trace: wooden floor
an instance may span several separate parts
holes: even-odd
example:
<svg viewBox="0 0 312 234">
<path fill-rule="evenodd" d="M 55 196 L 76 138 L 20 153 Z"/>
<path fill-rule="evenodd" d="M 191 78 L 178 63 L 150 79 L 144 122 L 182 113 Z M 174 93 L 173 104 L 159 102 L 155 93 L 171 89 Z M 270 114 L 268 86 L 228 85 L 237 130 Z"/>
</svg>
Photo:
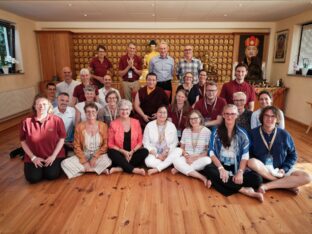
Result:
<svg viewBox="0 0 312 234">
<path fill-rule="evenodd" d="M 23 164 L 19 158 L 10 159 L 7 153 L 19 145 L 18 140 L 18 127 L 0 134 L 0 233 L 161 233 L 264 233 L 312 233 L 312 184 L 302 187 L 300 194 L 296 196 L 286 191 L 270 191 L 266 193 L 265 200 L 263 204 L 239 194 L 226 198 L 219 194 L 213 189 L 205 189 L 201 182 L 182 175 L 171 175 L 168 170 L 158 175 L 144 177 L 135 175 L 117 174 L 107 176 L 85 175 L 75 179 L 69 180 L 62 176 L 62 178 L 52 182 L 43 182 L 32 186 L 26 182 L 23 175 Z M 287 128 L 294 137 L 300 159 L 297 166 L 312 173 L 312 132 L 308 135 L 304 134 L 305 128 L 290 121 L 286 122 Z"/>
</svg>

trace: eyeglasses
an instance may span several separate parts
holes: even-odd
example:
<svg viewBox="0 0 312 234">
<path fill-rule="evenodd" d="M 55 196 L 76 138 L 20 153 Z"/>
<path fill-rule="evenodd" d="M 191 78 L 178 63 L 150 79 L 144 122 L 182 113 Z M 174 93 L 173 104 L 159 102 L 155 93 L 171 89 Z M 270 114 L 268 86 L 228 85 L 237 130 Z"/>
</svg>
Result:
<svg viewBox="0 0 312 234">
<path fill-rule="evenodd" d="M 206 92 L 216 92 L 218 90 L 216 89 L 212 90 L 206 90 Z"/>
<path fill-rule="evenodd" d="M 236 116 L 238 114 L 234 113 L 224 113 L 225 116 Z"/>
<path fill-rule="evenodd" d="M 163 114 L 167 114 L 167 112 L 165 111 L 160 111 L 156 113 Z"/>
<path fill-rule="evenodd" d="M 246 100 L 242 99 L 235 99 L 232 101 L 237 102 L 244 102 Z"/>
<path fill-rule="evenodd" d="M 98 112 L 94 110 L 93 110 L 89 110 L 85 112 L 88 114 L 93 114 Z"/>
<path fill-rule="evenodd" d="M 269 118 L 276 118 L 276 116 L 274 115 L 264 114 L 264 117 Z"/>
<path fill-rule="evenodd" d="M 192 117 L 188 118 L 192 121 L 194 120 L 198 120 L 200 118 L 198 117 Z"/>
<path fill-rule="evenodd" d="M 184 49 L 184 51 L 192 51 L 192 49 Z"/>
<path fill-rule="evenodd" d="M 129 108 L 121 108 L 118 110 L 123 111 L 129 111 Z"/>
</svg>

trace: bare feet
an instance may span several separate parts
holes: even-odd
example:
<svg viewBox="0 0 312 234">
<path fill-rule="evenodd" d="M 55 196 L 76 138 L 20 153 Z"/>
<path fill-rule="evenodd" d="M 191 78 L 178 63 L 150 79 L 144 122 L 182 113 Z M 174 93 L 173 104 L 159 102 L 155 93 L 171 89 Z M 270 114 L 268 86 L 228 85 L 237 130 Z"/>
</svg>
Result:
<svg viewBox="0 0 312 234">
<path fill-rule="evenodd" d="M 178 173 L 178 170 L 174 168 L 172 168 L 171 171 L 172 174 L 174 175 Z"/>
<path fill-rule="evenodd" d="M 212 183 L 210 180 L 207 180 L 206 184 L 204 185 L 209 189 L 211 187 Z"/>
<path fill-rule="evenodd" d="M 148 171 L 148 175 L 152 175 L 158 173 L 159 172 L 158 169 L 152 168 L 154 169 L 149 169 Z"/>
<path fill-rule="evenodd" d="M 106 175 L 109 175 L 110 174 L 110 170 L 109 169 L 105 169 L 103 173 Z"/>
<path fill-rule="evenodd" d="M 266 190 L 266 189 L 265 185 L 261 185 L 258 190 L 258 192 L 263 193 L 261 194 L 265 194 Z"/>
<path fill-rule="evenodd" d="M 140 175 L 145 176 L 146 173 L 144 169 L 142 168 L 134 168 L 132 172 L 135 174 L 139 174 Z"/>
<path fill-rule="evenodd" d="M 124 170 L 120 167 L 112 167 L 109 172 L 109 174 L 118 173 L 116 172 L 121 172 Z"/>
<path fill-rule="evenodd" d="M 259 192 L 255 192 L 254 189 L 249 187 L 249 188 L 242 187 L 239 191 L 241 193 L 247 196 L 255 198 L 261 202 L 265 201 L 264 200 L 264 198 L 263 193 Z"/>
<path fill-rule="evenodd" d="M 295 194 L 296 195 L 298 195 L 300 191 L 298 187 L 293 187 L 295 188 L 287 188 L 287 190 Z"/>
</svg>

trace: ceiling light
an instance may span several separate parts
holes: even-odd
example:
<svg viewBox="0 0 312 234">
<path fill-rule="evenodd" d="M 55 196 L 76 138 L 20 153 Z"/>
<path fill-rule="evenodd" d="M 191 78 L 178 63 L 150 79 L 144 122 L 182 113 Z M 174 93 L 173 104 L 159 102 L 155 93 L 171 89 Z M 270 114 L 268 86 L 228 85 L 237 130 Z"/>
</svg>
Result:
<svg viewBox="0 0 312 234">
<path fill-rule="evenodd" d="M 71 7 L 73 5 L 70 3 L 68 3 L 68 7 Z"/>
<path fill-rule="evenodd" d="M 83 15 L 86 17 L 89 15 L 85 14 Z"/>
<path fill-rule="evenodd" d="M 155 14 L 152 14 L 153 17 L 155 17 Z"/>
<path fill-rule="evenodd" d="M 229 15 L 225 14 L 224 13 L 224 17 L 227 17 Z"/>
<path fill-rule="evenodd" d="M 243 6 L 241 2 L 239 5 L 239 7 L 242 7 Z"/>
</svg>

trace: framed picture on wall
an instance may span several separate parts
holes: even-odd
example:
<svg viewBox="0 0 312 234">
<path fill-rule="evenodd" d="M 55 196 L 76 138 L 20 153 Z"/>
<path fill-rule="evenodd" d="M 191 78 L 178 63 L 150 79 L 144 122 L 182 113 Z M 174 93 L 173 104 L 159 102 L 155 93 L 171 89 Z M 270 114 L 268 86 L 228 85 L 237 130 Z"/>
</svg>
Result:
<svg viewBox="0 0 312 234">
<path fill-rule="evenodd" d="M 262 64 L 263 57 L 264 43 L 264 35 L 262 34 L 243 34 L 241 35 L 240 36 L 239 43 L 238 62 L 242 62 L 248 65 L 251 63 L 252 58 L 256 59 L 258 64 Z"/>
<path fill-rule="evenodd" d="M 274 56 L 273 61 L 277 63 L 285 63 L 286 57 L 287 48 L 288 34 L 288 28 L 287 30 L 279 31 L 276 33 L 274 49 Z"/>
</svg>

